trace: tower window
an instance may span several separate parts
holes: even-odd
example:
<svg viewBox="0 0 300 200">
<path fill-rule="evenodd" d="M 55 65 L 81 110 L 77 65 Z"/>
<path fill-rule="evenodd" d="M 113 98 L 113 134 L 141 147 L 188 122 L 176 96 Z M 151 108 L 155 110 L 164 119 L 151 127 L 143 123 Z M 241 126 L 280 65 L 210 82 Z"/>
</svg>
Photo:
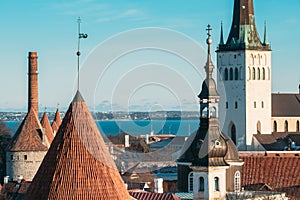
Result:
<svg viewBox="0 0 300 200">
<path fill-rule="evenodd" d="M 273 123 L 273 132 L 277 132 L 277 122 L 275 120 Z"/>
<path fill-rule="evenodd" d="M 204 191 L 204 179 L 205 178 L 201 177 L 199 179 L 199 190 L 197 191 L 202 192 Z"/>
<path fill-rule="evenodd" d="M 13 155 L 10 155 L 11 160 L 13 160 Z"/>
<path fill-rule="evenodd" d="M 231 134 L 231 138 L 235 145 L 237 140 L 236 135 L 236 128 L 234 124 L 231 125 L 231 131 L 230 129 Z"/>
<path fill-rule="evenodd" d="M 262 100 L 261 105 L 263 109 L 264 107 L 264 102 Z"/>
<path fill-rule="evenodd" d="M 234 69 L 230 68 L 230 80 L 233 80 L 233 70 Z"/>
<path fill-rule="evenodd" d="M 296 132 L 300 132 L 300 130 L 299 119 L 296 123 Z"/>
<path fill-rule="evenodd" d="M 215 191 L 220 191 L 219 184 L 219 178 L 217 177 L 214 178 L 215 187 Z"/>
<path fill-rule="evenodd" d="M 224 73 L 224 80 L 227 81 L 228 79 L 228 70 L 229 69 L 225 68 Z"/>
<path fill-rule="evenodd" d="M 256 101 L 254 101 L 254 108 L 256 108 Z"/>
<path fill-rule="evenodd" d="M 253 66 L 252 73 L 252 80 L 255 80 L 256 78 L 256 71 L 254 67 Z"/>
<path fill-rule="evenodd" d="M 239 80 L 239 73 L 238 68 L 235 68 L 235 80 Z"/>
<path fill-rule="evenodd" d="M 234 177 L 234 191 L 236 192 L 240 192 L 241 185 L 240 176 L 240 172 L 238 171 L 236 171 Z"/>
<path fill-rule="evenodd" d="M 235 109 L 239 108 L 238 107 L 238 102 L 235 102 Z"/>
<path fill-rule="evenodd" d="M 188 178 L 188 188 L 189 192 L 192 192 L 193 190 L 193 172 L 190 172 Z"/>
<path fill-rule="evenodd" d="M 228 102 L 226 102 L 226 109 L 228 109 Z"/>
<path fill-rule="evenodd" d="M 260 80 L 260 68 L 258 68 L 257 71 L 257 80 Z"/>
<path fill-rule="evenodd" d="M 27 160 L 27 155 L 24 155 L 24 160 Z"/>
<path fill-rule="evenodd" d="M 285 126 L 285 132 L 288 132 L 288 121 L 286 119 L 285 124 L 284 128 Z"/>
<path fill-rule="evenodd" d="M 262 80 L 265 80 L 265 68 L 262 68 Z"/>
<path fill-rule="evenodd" d="M 261 134 L 261 122 L 259 120 L 257 123 L 257 134 Z"/>
</svg>

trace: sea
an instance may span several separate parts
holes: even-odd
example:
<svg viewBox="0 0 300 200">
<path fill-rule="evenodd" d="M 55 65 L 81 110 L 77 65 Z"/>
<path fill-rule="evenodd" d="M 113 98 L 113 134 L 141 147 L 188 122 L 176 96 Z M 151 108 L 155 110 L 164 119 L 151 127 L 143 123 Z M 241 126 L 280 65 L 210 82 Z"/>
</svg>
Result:
<svg viewBox="0 0 300 200">
<path fill-rule="evenodd" d="M 121 133 L 127 133 L 133 135 L 157 134 L 170 134 L 180 136 L 188 136 L 197 130 L 199 126 L 199 120 L 103 120 L 99 121 L 95 121 L 101 133 L 107 135 L 105 136 L 111 135 L 115 136 Z M 10 130 L 12 137 L 21 123 L 22 122 L 11 121 L 7 121 L 6 124 Z"/>
</svg>

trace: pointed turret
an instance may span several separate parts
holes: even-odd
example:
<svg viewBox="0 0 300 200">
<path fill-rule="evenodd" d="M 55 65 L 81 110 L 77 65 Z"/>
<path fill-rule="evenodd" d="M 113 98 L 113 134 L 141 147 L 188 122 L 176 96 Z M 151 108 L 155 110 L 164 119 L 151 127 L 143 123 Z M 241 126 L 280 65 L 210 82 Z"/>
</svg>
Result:
<svg viewBox="0 0 300 200">
<path fill-rule="evenodd" d="M 45 111 L 44 113 L 41 120 L 41 125 L 43 129 L 43 131 L 46 137 L 46 146 L 49 148 L 54 138 L 54 135 L 52 129 L 50 125 L 49 119 Z"/>
<path fill-rule="evenodd" d="M 52 123 L 52 127 L 51 125 L 54 135 L 56 134 L 61 124 L 61 118 L 60 113 L 58 108 L 57 108 L 54 119 Z"/>
<path fill-rule="evenodd" d="M 264 23 L 264 39 L 263 44 L 265 45 L 269 45 L 267 34 L 266 20 Z"/>
<path fill-rule="evenodd" d="M 221 28 L 220 37 L 220 41 L 219 45 L 224 45 L 224 41 L 223 32 L 223 24 L 221 21 Z"/>
<path fill-rule="evenodd" d="M 254 11 L 253 0 L 234 0 L 234 7 L 232 24 L 231 28 L 226 44 L 220 44 L 218 50 L 221 51 L 243 50 L 247 49 L 252 50 L 270 50 L 270 46 L 262 42 L 261 41 L 256 27 L 255 20 Z"/>
<path fill-rule="evenodd" d="M 126 189 L 123 181 L 118 171 L 114 162 L 111 157 L 88 108 L 81 95 L 78 91 L 64 118 L 60 128 L 53 141 L 50 148 L 30 186 L 26 195 L 25 199 L 38 199 L 43 200 L 70 199 L 101 199 L 124 200 L 131 199 Z"/>
</svg>

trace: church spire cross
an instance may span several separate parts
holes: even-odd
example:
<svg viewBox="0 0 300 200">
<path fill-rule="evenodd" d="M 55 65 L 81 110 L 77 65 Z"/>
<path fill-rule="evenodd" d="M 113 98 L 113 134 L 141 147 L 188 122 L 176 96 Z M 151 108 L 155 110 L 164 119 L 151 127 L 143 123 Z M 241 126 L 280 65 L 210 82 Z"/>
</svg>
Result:
<svg viewBox="0 0 300 200">
<path fill-rule="evenodd" d="M 208 79 L 212 77 L 212 74 L 214 66 L 213 65 L 211 60 L 211 56 L 210 47 L 212 43 L 211 34 L 212 29 L 210 24 L 208 24 L 207 29 L 206 28 L 208 38 L 207 38 L 206 42 L 208 46 L 207 55 L 207 62 L 205 67 L 206 73 L 206 78 Z"/>
</svg>

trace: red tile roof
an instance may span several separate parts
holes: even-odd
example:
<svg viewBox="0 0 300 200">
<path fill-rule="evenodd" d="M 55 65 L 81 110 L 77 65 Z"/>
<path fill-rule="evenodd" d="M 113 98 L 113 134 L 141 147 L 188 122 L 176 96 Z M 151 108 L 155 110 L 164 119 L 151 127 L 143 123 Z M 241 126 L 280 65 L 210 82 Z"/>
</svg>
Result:
<svg viewBox="0 0 300 200">
<path fill-rule="evenodd" d="M 57 108 L 54 119 L 52 123 L 52 130 L 55 131 L 56 134 L 60 126 L 62 121 L 61 118 L 60 114 L 58 109 Z"/>
<path fill-rule="evenodd" d="M 48 117 L 46 113 L 45 111 L 41 120 L 41 124 L 42 128 L 44 128 L 45 133 L 47 141 L 47 147 L 49 148 L 54 138 L 54 135 L 51 127 L 50 124 Z"/>
<path fill-rule="evenodd" d="M 180 198 L 175 195 L 176 194 L 160 193 L 155 193 L 143 191 L 138 191 L 134 190 L 129 192 L 131 196 L 137 199 L 138 200 L 180 200 Z"/>
<path fill-rule="evenodd" d="M 79 92 L 78 92 L 75 97 L 68 110 L 60 128 L 53 141 L 51 146 L 29 188 L 25 199 L 31 200 L 32 199 L 58 199 L 62 200 L 67 199 L 72 200 L 86 199 L 90 200 L 97 199 L 123 200 L 130 199 L 129 194 L 121 177 L 110 155 L 95 123 L 88 109 Z"/>
<path fill-rule="evenodd" d="M 11 142 L 8 146 L 8 151 L 47 151 L 47 147 L 42 143 L 42 129 L 41 125 L 32 107 L 30 110 L 16 132 Z"/>
<path fill-rule="evenodd" d="M 292 196 L 296 195 L 300 196 L 300 157 L 292 155 L 285 154 L 281 158 L 280 154 L 275 155 L 265 156 L 243 156 L 240 158 L 244 161 L 242 177 L 242 184 L 246 189 L 254 185 L 260 186 L 266 184 L 271 188 L 276 191 L 280 191 L 285 192 L 289 195 Z"/>
</svg>

